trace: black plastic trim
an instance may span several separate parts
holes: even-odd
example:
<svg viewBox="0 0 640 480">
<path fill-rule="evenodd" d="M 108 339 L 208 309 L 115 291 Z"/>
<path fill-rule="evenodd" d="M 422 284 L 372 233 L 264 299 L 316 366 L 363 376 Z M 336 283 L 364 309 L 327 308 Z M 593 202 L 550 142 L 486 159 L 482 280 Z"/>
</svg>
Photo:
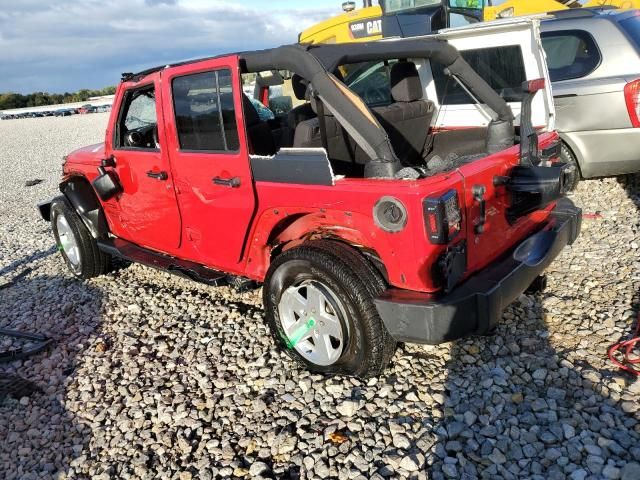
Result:
<svg viewBox="0 0 640 480">
<path fill-rule="evenodd" d="M 304 151 L 306 150 L 292 151 L 280 150 L 274 157 L 250 156 L 253 177 L 255 181 L 295 184 L 315 185 L 334 186 L 334 178 L 329 160 L 324 150 Z"/>
<path fill-rule="evenodd" d="M 114 239 L 109 239 L 97 240 L 98 248 L 109 255 L 118 257 L 129 261 L 146 265 L 153 268 L 175 274 L 179 276 L 210 285 L 218 286 L 227 284 L 227 274 L 209 268 L 203 265 L 162 254 L 145 248 L 119 238 Z"/>
<path fill-rule="evenodd" d="M 94 238 L 100 238 L 104 236 L 108 233 L 108 224 L 104 213 L 93 188 L 84 177 L 75 177 L 60 185 L 60 190 L 69 202 L 85 224 Z"/>
<path fill-rule="evenodd" d="M 375 300 L 378 311 L 387 329 L 396 340 L 409 343 L 438 344 L 458 339 L 473 334 L 483 334 L 491 330 L 499 320 L 505 308 L 527 289 L 567 245 L 571 245 L 580 233 L 582 213 L 569 199 L 562 199 L 558 203 L 546 228 L 530 236 L 505 257 L 472 277 L 448 294 L 437 298 L 423 293 L 392 289 L 386 291 Z"/>
<path fill-rule="evenodd" d="M 50 216 L 52 203 L 51 201 L 47 201 L 45 202 L 39 203 L 37 206 L 39 210 L 39 212 L 43 220 L 49 222 L 51 217 Z"/>
</svg>

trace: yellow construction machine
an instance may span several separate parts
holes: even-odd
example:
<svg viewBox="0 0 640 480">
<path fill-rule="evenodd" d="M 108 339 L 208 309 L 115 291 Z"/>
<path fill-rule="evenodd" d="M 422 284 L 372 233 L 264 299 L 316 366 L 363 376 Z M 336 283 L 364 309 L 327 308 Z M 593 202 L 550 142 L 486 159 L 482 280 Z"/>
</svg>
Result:
<svg viewBox="0 0 640 480">
<path fill-rule="evenodd" d="M 585 3 L 575 0 L 380 0 L 376 6 L 372 0 L 364 0 L 362 8 L 357 9 L 355 0 L 342 3 L 344 13 L 321 22 L 302 32 L 299 37 L 300 43 L 339 43 L 374 40 L 392 36 L 408 36 L 424 34 L 444 28 L 482 21 L 556 11 L 571 8 L 598 7 L 611 7 L 625 9 L 640 8 L 640 0 L 590 0 Z"/>
</svg>

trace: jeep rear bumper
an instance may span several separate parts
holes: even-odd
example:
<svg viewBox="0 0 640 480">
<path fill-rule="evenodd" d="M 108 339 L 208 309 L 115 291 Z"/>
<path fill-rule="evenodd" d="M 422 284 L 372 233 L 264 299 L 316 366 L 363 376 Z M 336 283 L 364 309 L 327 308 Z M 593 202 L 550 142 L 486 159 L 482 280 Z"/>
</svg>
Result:
<svg viewBox="0 0 640 480">
<path fill-rule="evenodd" d="M 582 211 L 569 200 L 563 197 L 552 212 L 548 227 L 528 237 L 508 255 L 471 277 L 451 292 L 438 298 L 423 293 L 392 289 L 388 290 L 375 300 L 377 309 L 387 329 L 397 341 L 426 344 L 438 344 L 458 339 L 470 335 L 487 333 L 497 324 L 505 308 L 530 286 L 533 282 L 561 252 L 564 247 L 573 243 L 581 230 Z"/>
</svg>

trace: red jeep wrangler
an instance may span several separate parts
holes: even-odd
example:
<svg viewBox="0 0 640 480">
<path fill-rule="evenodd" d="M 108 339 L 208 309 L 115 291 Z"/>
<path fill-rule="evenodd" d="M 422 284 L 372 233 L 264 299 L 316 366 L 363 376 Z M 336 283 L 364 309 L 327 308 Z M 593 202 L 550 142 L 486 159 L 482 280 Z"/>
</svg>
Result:
<svg viewBox="0 0 640 480">
<path fill-rule="evenodd" d="M 65 158 L 60 197 L 38 206 L 44 219 L 50 221 L 64 261 L 76 276 L 86 279 L 108 272 L 111 257 L 120 257 L 214 285 L 241 279 L 262 283 L 266 317 L 276 343 L 313 372 L 378 375 L 391 360 L 397 341 L 436 344 L 492 330 L 505 307 L 537 280 L 545 268 L 580 233 L 580 210 L 563 197 L 566 167 L 556 162 L 559 152 L 558 135 L 531 121 L 538 91 L 548 109 L 544 62 L 525 74 L 524 63 L 533 49 L 521 48 L 516 34 L 514 51 L 501 41 L 483 53 L 484 69 L 506 64 L 498 58 L 515 54 L 522 69 L 509 74 L 516 87 L 499 91 L 482 79 L 453 45 L 441 36 L 344 45 L 310 46 L 295 45 L 181 63 L 123 75 L 103 144 L 82 148 Z M 473 99 L 465 117 L 443 101 L 442 89 Z M 254 97 L 265 106 L 261 113 L 243 91 L 255 82 Z M 447 118 L 466 118 L 470 125 L 444 124 Z M 522 39 L 531 42 L 531 25 L 525 26 Z M 475 125 L 474 114 L 487 120 Z M 519 123 L 511 111 L 520 108 Z"/>
</svg>

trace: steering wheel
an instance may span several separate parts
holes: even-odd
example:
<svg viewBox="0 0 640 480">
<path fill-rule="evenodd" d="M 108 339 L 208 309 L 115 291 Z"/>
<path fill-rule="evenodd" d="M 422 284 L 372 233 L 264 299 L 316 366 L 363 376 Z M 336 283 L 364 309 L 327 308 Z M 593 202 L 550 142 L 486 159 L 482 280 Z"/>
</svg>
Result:
<svg viewBox="0 0 640 480">
<path fill-rule="evenodd" d="M 126 135 L 126 143 L 131 147 L 138 147 L 142 145 L 144 140 L 144 136 L 141 132 L 137 130 L 129 131 Z"/>
</svg>

